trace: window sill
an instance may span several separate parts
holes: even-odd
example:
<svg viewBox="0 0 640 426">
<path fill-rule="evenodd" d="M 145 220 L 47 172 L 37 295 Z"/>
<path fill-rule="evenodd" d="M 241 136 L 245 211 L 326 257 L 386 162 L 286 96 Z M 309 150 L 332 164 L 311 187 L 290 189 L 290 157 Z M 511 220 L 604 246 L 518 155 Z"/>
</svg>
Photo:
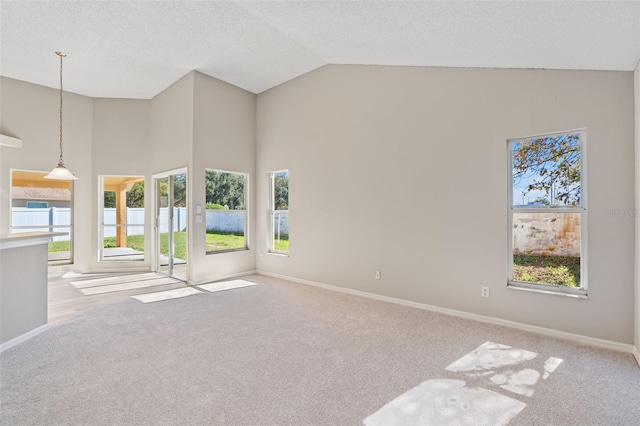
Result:
<svg viewBox="0 0 640 426">
<path fill-rule="evenodd" d="M 289 253 L 287 252 L 286 252 L 268 251 L 267 253 L 268 255 L 272 255 L 280 257 L 289 257 Z"/>
<path fill-rule="evenodd" d="M 580 289 L 558 287 L 547 285 L 533 284 L 521 282 L 513 282 L 509 281 L 507 285 L 507 289 L 553 295 L 587 300 L 589 298 L 586 290 Z"/>
<path fill-rule="evenodd" d="M 213 255 L 218 254 L 225 253 L 242 252 L 249 251 L 249 250 L 248 246 L 244 248 L 228 249 L 224 250 L 206 251 L 205 254 L 208 255 Z"/>
</svg>

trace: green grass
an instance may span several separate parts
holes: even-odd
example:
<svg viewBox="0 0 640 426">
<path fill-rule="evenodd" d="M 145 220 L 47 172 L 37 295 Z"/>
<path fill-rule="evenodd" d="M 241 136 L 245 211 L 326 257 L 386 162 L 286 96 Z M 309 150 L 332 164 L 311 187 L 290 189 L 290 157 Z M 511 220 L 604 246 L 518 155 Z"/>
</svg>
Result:
<svg viewBox="0 0 640 426">
<path fill-rule="evenodd" d="M 207 232 L 206 237 L 206 252 L 240 249 L 245 248 L 245 240 L 243 235 L 235 233 Z M 174 232 L 175 257 L 181 259 L 186 259 L 186 232 Z M 127 247 L 140 251 L 144 251 L 144 239 L 143 235 L 127 236 Z M 70 251 L 70 241 L 56 241 L 49 243 L 49 252 Z M 274 249 L 278 251 L 289 252 L 289 244 L 288 237 L 281 237 L 280 241 L 274 240 Z M 168 255 L 168 234 L 164 233 L 160 235 L 160 250 L 162 254 Z M 116 241 L 115 237 L 109 237 L 104 239 L 104 248 L 110 248 L 116 247 Z"/>
<path fill-rule="evenodd" d="M 48 244 L 48 252 L 60 252 L 69 251 L 70 249 L 70 241 L 50 241 Z"/>
<path fill-rule="evenodd" d="M 176 232 L 174 235 L 175 257 L 181 259 L 186 259 L 186 232 Z M 127 236 L 127 247 L 143 252 L 144 252 L 144 236 L 142 235 Z M 48 243 L 48 252 L 61 252 L 70 250 L 70 241 L 54 241 Z M 162 254 L 167 255 L 168 253 L 168 233 L 164 233 L 160 235 L 160 250 Z M 116 237 L 108 237 L 104 239 L 104 248 L 112 248 L 116 247 Z"/>
<path fill-rule="evenodd" d="M 174 232 L 174 258 L 186 260 L 187 252 L 186 248 L 187 244 L 186 232 Z M 160 252 L 165 255 L 169 254 L 168 241 L 168 233 L 161 233 L 160 236 Z"/>
<path fill-rule="evenodd" d="M 245 242 L 245 238 L 243 234 L 218 232 L 207 231 L 206 238 L 206 251 L 210 252 L 228 250 L 243 249 L 246 247 Z"/>
<path fill-rule="evenodd" d="M 139 251 L 144 251 L 144 235 L 137 235 L 133 236 L 127 236 L 127 247 Z M 108 237 L 104 239 L 104 248 L 116 248 L 116 237 Z"/>
<path fill-rule="evenodd" d="M 576 287 L 580 286 L 580 257 L 546 256 L 522 255 L 513 255 L 514 263 L 513 270 L 514 280 Z"/>
<path fill-rule="evenodd" d="M 277 238 L 274 238 L 274 251 L 287 252 L 289 252 L 289 243 L 288 236 L 282 236 L 282 234 L 279 241 Z"/>
</svg>

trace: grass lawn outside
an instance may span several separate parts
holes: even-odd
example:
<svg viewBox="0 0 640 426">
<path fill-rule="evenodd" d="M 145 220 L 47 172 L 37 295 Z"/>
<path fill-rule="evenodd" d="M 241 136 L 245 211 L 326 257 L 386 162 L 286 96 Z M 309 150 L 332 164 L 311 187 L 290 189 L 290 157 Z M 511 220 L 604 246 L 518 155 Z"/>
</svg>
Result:
<svg viewBox="0 0 640 426">
<path fill-rule="evenodd" d="M 228 233 L 215 233 L 211 232 L 206 234 L 206 248 L 207 252 L 215 251 L 241 249 L 245 248 L 245 240 L 243 235 Z M 186 259 L 186 232 L 174 232 L 174 256 L 179 259 Z M 144 252 L 144 235 L 127 236 L 127 247 L 131 248 L 138 251 Z M 61 252 L 70 250 L 70 241 L 55 241 L 49 243 L 49 252 Z M 168 233 L 164 233 L 160 235 L 160 250 L 162 254 L 168 255 Z M 115 237 L 108 237 L 104 239 L 104 248 L 112 248 L 116 247 L 116 241 Z"/>
<path fill-rule="evenodd" d="M 274 244 L 273 242 L 274 251 L 283 252 L 289 252 L 289 243 L 288 236 L 285 236 L 281 235 L 279 240 L 276 238 L 274 238 Z"/>
<path fill-rule="evenodd" d="M 247 248 L 246 247 L 244 234 L 207 231 L 206 236 L 206 252 L 209 253 L 218 251 L 239 250 Z"/>
<path fill-rule="evenodd" d="M 70 241 L 50 241 L 48 244 L 48 252 L 60 252 L 69 251 L 70 249 Z"/>
<path fill-rule="evenodd" d="M 518 255 L 514 254 L 513 259 L 513 279 L 519 281 L 559 285 L 571 287 L 580 287 L 580 257 L 574 257 L 550 256 Z"/>
<path fill-rule="evenodd" d="M 175 249 L 174 254 L 176 258 L 182 259 L 186 259 L 186 232 L 174 232 L 174 243 Z M 144 235 L 134 235 L 132 236 L 127 236 L 127 247 L 139 251 L 144 252 Z M 48 252 L 61 252 L 70 250 L 70 241 L 54 241 L 48 243 Z M 168 233 L 164 233 L 160 235 L 160 250 L 162 254 L 167 255 L 168 253 Z M 108 237 L 104 239 L 104 248 L 116 248 L 116 237 Z"/>
</svg>

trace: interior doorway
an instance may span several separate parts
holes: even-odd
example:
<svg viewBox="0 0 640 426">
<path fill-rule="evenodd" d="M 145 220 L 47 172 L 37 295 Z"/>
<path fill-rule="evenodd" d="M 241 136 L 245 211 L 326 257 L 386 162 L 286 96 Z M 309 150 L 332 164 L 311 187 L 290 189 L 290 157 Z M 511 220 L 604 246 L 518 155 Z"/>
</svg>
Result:
<svg viewBox="0 0 640 426">
<path fill-rule="evenodd" d="M 165 173 L 154 175 L 156 207 L 155 247 L 156 263 L 156 272 L 181 280 L 187 281 L 187 243 L 188 239 L 187 174 L 186 168 Z"/>
</svg>

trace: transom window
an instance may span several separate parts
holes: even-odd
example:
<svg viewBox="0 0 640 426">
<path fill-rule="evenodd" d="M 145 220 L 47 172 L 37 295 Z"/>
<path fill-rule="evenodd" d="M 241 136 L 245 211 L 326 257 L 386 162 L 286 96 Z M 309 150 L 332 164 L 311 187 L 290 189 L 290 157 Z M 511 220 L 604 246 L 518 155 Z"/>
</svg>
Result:
<svg viewBox="0 0 640 426">
<path fill-rule="evenodd" d="M 586 208 L 585 155 L 586 129 L 508 140 L 510 181 L 509 198 L 509 250 L 510 256 L 508 284 L 513 287 L 582 296 L 586 295 Z"/>
</svg>

